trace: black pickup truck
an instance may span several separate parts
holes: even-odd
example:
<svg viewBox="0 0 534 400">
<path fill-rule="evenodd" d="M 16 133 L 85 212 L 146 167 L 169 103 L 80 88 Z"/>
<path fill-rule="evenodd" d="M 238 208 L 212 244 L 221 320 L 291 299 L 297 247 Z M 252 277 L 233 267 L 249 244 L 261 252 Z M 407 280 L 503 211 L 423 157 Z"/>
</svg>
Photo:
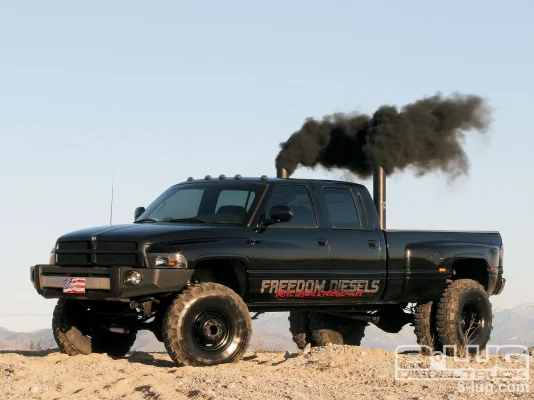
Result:
<svg viewBox="0 0 534 400">
<path fill-rule="evenodd" d="M 95 227 L 72 232 L 58 238 L 48 264 L 31 266 L 31 280 L 37 292 L 45 298 L 59 298 L 53 316 L 53 333 L 60 349 L 70 355 L 97 352 L 120 358 L 128 353 L 140 329 L 152 330 L 178 365 L 211 365 L 239 360 L 248 348 L 252 332 L 251 312 L 289 312 L 290 331 L 298 347 L 338 344 L 359 345 L 366 326 L 372 323 L 387 332 L 396 333 L 406 324 L 413 324 L 419 345 L 430 351 L 469 344 L 484 349 L 492 331 L 491 295 L 497 295 L 504 289 L 502 240 L 498 232 L 397 231 L 381 229 L 373 200 L 364 185 L 326 180 L 226 177 L 222 175 L 217 178 L 189 179 L 169 188 L 147 208 L 136 208 L 133 224 Z"/>
</svg>

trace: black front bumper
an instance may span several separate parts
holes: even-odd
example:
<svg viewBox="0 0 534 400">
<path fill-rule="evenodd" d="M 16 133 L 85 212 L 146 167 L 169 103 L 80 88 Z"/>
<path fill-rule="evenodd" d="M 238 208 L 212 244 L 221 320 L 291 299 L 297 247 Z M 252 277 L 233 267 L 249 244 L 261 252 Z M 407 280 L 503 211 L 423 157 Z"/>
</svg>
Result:
<svg viewBox="0 0 534 400">
<path fill-rule="evenodd" d="M 45 298 L 72 298 L 90 300 L 127 300 L 162 293 L 180 291 L 190 280 L 194 270 L 141 268 L 123 267 L 111 267 L 107 268 L 99 267 L 59 267 L 51 265 L 36 265 L 31 267 L 30 272 L 32 284 L 38 293 Z M 69 294 L 63 293 L 63 288 L 57 283 L 68 277 L 86 278 L 87 282 L 91 282 L 83 294 Z M 142 280 L 140 284 L 135 286 L 124 285 L 124 273 L 133 270 L 142 273 Z"/>
</svg>

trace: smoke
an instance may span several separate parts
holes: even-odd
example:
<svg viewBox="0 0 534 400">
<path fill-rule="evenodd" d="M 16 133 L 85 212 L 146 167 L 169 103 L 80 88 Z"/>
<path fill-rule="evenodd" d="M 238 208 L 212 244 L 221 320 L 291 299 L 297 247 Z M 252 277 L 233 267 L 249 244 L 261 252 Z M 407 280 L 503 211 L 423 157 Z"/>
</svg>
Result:
<svg viewBox="0 0 534 400">
<path fill-rule="evenodd" d="M 471 131 L 486 132 L 491 121 L 491 112 L 484 100 L 477 96 L 456 93 L 445 99 L 440 93 L 401 107 L 400 112 L 395 106 L 382 105 L 372 116 L 357 113 L 349 114 L 338 113 L 324 117 L 321 121 L 310 118 L 306 119 L 301 129 L 293 133 L 286 142 L 280 144 L 281 149 L 276 159 L 276 168 L 285 168 L 290 176 L 299 165 L 312 168 L 320 166 L 330 169 L 335 168 L 345 170 L 364 179 L 372 175 L 373 165 L 380 164 L 388 175 L 412 167 L 419 176 L 438 169 L 453 178 L 468 172 L 469 164 L 468 158 L 462 147 L 467 132 Z"/>
</svg>

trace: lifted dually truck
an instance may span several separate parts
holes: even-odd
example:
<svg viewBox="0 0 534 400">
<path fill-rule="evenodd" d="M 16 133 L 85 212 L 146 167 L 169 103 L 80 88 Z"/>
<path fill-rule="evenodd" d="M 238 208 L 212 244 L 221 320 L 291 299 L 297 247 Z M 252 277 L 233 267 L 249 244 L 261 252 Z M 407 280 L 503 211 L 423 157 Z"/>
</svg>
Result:
<svg viewBox="0 0 534 400">
<path fill-rule="evenodd" d="M 138 331 L 144 329 L 152 331 L 178 365 L 210 365 L 238 361 L 249 347 L 252 331 L 250 312 L 289 312 L 290 331 L 298 347 L 338 344 L 359 345 L 369 322 L 387 332 L 396 333 L 407 323 L 413 324 L 418 343 L 428 350 L 440 350 L 446 345 L 486 347 L 492 328 L 491 295 L 497 295 L 504 289 L 502 240 L 498 232 L 395 231 L 380 229 L 384 211 L 378 212 L 367 189 L 359 184 L 335 181 L 280 178 L 276 178 L 210 177 L 196 180 L 191 178 L 166 190 L 147 209 L 137 208 L 133 224 L 88 228 L 63 235 L 56 241 L 49 265 L 31 266 L 31 282 L 42 297 L 58 299 L 52 322 L 54 336 L 61 351 L 70 355 L 103 353 L 122 358 L 131 349 Z"/>
</svg>

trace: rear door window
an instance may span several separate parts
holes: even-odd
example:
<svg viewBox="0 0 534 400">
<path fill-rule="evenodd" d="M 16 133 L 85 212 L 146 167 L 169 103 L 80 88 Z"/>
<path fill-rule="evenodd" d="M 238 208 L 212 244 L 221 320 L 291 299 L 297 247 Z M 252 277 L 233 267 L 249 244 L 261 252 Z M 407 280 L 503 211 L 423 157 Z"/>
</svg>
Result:
<svg viewBox="0 0 534 400">
<path fill-rule="evenodd" d="M 324 197 L 331 223 L 332 228 L 347 229 L 361 229 L 360 217 L 354 201 L 351 189 L 326 187 L 323 190 Z"/>
</svg>

